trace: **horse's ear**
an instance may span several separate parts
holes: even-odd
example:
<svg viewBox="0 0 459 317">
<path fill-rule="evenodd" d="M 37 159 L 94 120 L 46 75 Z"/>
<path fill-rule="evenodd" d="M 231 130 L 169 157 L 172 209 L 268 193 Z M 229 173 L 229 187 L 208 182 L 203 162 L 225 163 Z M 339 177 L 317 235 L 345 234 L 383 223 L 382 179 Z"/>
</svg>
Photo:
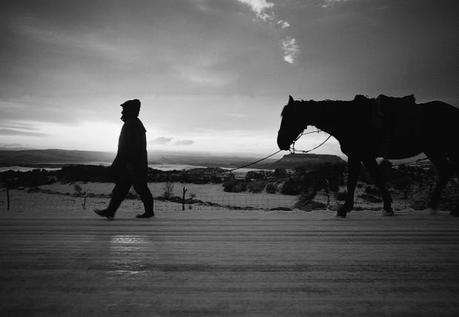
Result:
<svg viewBox="0 0 459 317">
<path fill-rule="evenodd" d="M 290 94 L 289 96 L 289 101 L 288 102 L 289 104 L 294 102 L 294 100 L 292 96 Z"/>
</svg>

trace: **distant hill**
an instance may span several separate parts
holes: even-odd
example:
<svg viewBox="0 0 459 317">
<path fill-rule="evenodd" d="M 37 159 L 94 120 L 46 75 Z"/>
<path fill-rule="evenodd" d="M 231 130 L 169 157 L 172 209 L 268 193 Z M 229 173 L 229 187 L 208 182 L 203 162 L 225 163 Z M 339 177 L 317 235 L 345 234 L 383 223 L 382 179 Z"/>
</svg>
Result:
<svg viewBox="0 0 459 317">
<path fill-rule="evenodd" d="M 49 149 L 45 150 L 14 150 L 0 151 L 0 166 L 5 166 L 20 165 L 25 166 L 62 164 L 92 162 L 104 162 L 113 160 L 114 154 L 109 152 L 89 151 L 59 150 L 61 149 Z"/>
<path fill-rule="evenodd" d="M 0 166 L 27 166 L 48 167 L 59 166 L 69 164 L 95 164 L 105 162 L 108 164 L 112 162 L 115 156 L 113 152 L 48 149 L 46 150 L 0 150 Z M 206 153 L 169 152 L 157 151 L 151 151 L 149 157 L 149 164 L 169 164 L 192 165 L 211 167 L 224 167 L 233 168 L 247 164 L 257 160 L 261 157 L 247 155 L 241 156 L 221 155 Z M 279 168 L 292 169 L 299 166 L 313 169 L 320 165 L 330 163 L 334 164 L 345 163 L 340 157 L 333 155 L 305 154 L 287 154 L 279 160 L 269 159 L 250 167 L 253 168 L 272 169 Z"/>
<path fill-rule="evenodd" d="M 69 164 L 96 164 L 100 162 L 112 163 L 116 153 L 111 152 L 91 151 L 62 150 L 58 149 L 49 149 L 47 150 L 0 150 L 0 166 L 9 166 L 48 167 L 59 166 Z M 151 151 L 149 154 L 149 164 L 169 164 L 192 165 L 211 167 L 227 167 L 232 168 L 250 163 L 258 159 L 260 157 L 246 155 L 242 156 L 221 155 L 206 153 L 168 152 L 159 151 Z M 272 159 L 263 162 L 263 166 L 258 164 L 253 168 L 270 168 L 269 165 L 276 161 Z"/>
<path fill-rule="evenodd" d="M 344 160 L 339 157 L 335 155 L 313 154 L 289 154 L 284 156 L 279 160 L 270 165 L 272 169 L 280 168 L 287 169 L 293 169 L 299 167 L 303 167 L 311 170 L 326 164 L 347 164 Z"/>
</svg>

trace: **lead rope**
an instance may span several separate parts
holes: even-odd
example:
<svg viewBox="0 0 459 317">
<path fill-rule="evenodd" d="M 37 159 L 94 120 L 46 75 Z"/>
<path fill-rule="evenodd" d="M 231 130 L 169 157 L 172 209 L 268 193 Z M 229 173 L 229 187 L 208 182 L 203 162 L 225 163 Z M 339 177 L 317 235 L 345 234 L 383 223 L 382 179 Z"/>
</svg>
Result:
<svg viewBox="0 0 459 317">
<path fill-rule="evenodd" d="M 295 142 L 293 143 L 292 148 L 293 149 L 290 149 L 291 154 L 295 154 L 295 152 L 299 152 L 305 154 L 306 154 L 315 150 L 319 148 L 325 144 L 332 136 L 333 135 L 329 135 L 325 140 L 315 147 L 311 149 L 307 150 L 297 150 L 294 148 L 295 144 Z"/>
<path fill-rule="evenodd" d="M 299 139 L 304 135 L 306 135 L 315 133 L 319 133 L 322 131 L 318 130 L 317 130 L 305 133 L 304 131 L 293 141 L 291 150 L 290 151 L 293 155 L 297 151 L 305 154 L 317 149 L 318 148 L 324 145 L 331 137 L 331 135 L 328 136 L 325 140 L 315 147 L 311 149 L 304 151 L 306 150 L 295 150 L 294 145 L 295 147 L 295 142 Z M 279 150 L 271 154 L 253 162 L 245 165 L 240 166 L 236 168 L 231 169 L 227 172 L 231 173 L 237 170 L 251 166 L 263 161 L 277 154 L 283 150 Z"/>
<path fill-rule="evenodd" d="M 279 150 L 263 158 L 256 161 L 239 167 L 229 170 L 229 173 L 231 173 L 236 170 L 248 167 L 254 165 L 271 157 L 277 154 L 283 150 Z"/>
</svg>

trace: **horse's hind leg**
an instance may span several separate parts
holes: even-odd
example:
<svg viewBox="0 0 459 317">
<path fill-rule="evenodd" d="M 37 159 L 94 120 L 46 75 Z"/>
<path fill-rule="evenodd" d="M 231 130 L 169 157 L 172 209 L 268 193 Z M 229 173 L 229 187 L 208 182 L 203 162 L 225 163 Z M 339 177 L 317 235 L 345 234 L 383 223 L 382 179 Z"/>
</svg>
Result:
<svg viewBox="0 0 459 317">
<path fill-rule="evenodd" d="M 450 150 L 447 151 L 447 153 L 449 160 L 451 164 L 451 167 L 453 171 L 454 174 L 455 172 L 455 176 L 459 178 L 459 147 L 458 149 Z"/>
<path fill-rule="evenodd" d="M 384 204 L 383 209 L 384 207 L 384 216 L 393 216 L 394 214 L 392 207 L 391 208 L 392 199 L 391 195 L 387 188 L 385 187 L 383 179 L 381 175 L 379 167 L 374 158 L 370 158 L 372 159 L 367 159 L 363 161 L 365 166 L 369 172 L 375 184 L 380 191 L 383 199 Z"/>
<path fill-rule="evenodd" d="M 455 149 L 451 151 L 448 151 L 448 156 L 451 163 L 451 166 L 455 174 L 455 176 L 459 178 L 459 149 Z M 455 209 L 451 211 L 451 215 L 458 217 L 459 217 L 459 199 L 456 199 L 456 205 Z"/>
<path fill-rule="evenodd" d="M 438 178 L 434 189 L 431 194 L 429 203 L 428 207 L 431 209 L 431 213 L 435 213 L 438 208 L 439 203 L 442 192 L 451 176 L 452 170 L 445 153 L 439 152 L 426 152 L 427 157 L 431 160 L 436 169 L 438 174 Z"/>
</svg>

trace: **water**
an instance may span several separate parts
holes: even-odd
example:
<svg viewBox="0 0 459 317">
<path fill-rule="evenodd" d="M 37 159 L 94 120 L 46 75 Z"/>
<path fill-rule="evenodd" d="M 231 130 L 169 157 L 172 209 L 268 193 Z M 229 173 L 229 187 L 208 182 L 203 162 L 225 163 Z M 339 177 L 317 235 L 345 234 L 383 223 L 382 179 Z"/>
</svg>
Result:
<svg viewBox="0 0 459 317">
<path fill-rule="evenodd" d="M 22 172 L 26 172 L 31 171 L 35 169 L 43 169 L 49 171 L 53 171 L 58 170 L 61 168 L 59 167 L 51 167 L 53 168 L 48 167 L 44 168 L 36 167 L 15 166 L 10 166 L 6 167 L 0 167 L 0 173 L 3 172 L 11 170 L 16 171 Z"/>
<path fill-rule="evenodd" d="M 179 164 L 149 164 L 148 166 L 151 168 L 163 171 L 180 170 L 187 170 L 197 168 L 207 168 L 204 166 L 193 165 Z"/>
<path fill-rule="evenodd" d="M 205 166 L 182 164 L 149 164 L 148 166 L 151 168 L 163 171 L 182 170 L 188 170 L 198 168 L 206 168 Z M 55 171 L 61 169 L 61 167 L 48 167 L 26 166 L 8 166 L 6 167 L 0 167 L 0 173 L 10 170 L 22 172 L 26 172 L 31 171 L 35 169 L 43 169 L 47 171 Z M 242 168 L 233 172 L 237 176 L 245 176 L 247 172 L 252 171 L 261 171 L 260 169 Z M 69 164 L 94 165 L 110 166 L 112 162 L 91 162 L 77 163 L 73 162 Z M 230 170 L 233 168 L 221 167 L 225 170 Z M 55 163 L 48 163 L 48 165 L 52 165 Z M 65 164 L 59 163 L 60 166 Z"/>
<path fill-rule="evenodd" d="M 192 165 L 180 164 L 149 164 L 149 167 L 155 169 L 164 171 L 179 170 L 187 170 L 197 168 L 205 168 L 205 166 Z M 53 171 L 61 169 L 61 167 L 40 167 L 34 166 L 30 167 L 26 166 L 8 166 L 6 167 L 0 167 L 0 173 L 10 170 L 22 172 L 26 172 L 31 171 L 35 169 L 43 169 L 49 171 Z M 90 162 L 86 163 L 73 163 L 71 164 L 91 165 L 95 165 L 110 166 L 112 163 L 102 162 Z"/>
</svg>

